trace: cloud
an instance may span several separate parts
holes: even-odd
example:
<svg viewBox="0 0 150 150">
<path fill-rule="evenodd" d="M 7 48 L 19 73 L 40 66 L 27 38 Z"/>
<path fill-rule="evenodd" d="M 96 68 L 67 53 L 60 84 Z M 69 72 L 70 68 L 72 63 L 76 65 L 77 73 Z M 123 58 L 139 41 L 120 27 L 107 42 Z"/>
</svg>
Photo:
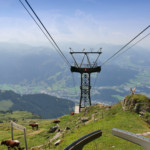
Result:
<svg viewBox="0 0 150 150">
<path fill-rule="evenodd" d="M 78 9 L 74 13 L 74 15 L 67 15 L 63 14 L 59 11 L 52 13 L 50 13 L 47 11 L 40 13 L 39 11 L 40 17 L 41 15 L 42 20 L 53 37 L 57 42 L 62 43 L 73 42 L 81 44 L 89 44 L 94 45 L 100 43 L 123 44 L 127 43 L 130 39 L 134 37 L 139 31 L 133 30 L 127 27 L 124 27 L 128 24 L 125 21 L 120 23 L 119 20 L 115 22 L 111 20 L 107 21 L 106 20 L 102 20 L 91 14 Z M 1 16 L 0 21 L 0 41 L 2 41 L 24 43 L 32 45 L 42 45 L 50 43 L 47 40 L 38 28 L 36 24 L 28 17 L 20 17 L 12 18 L 8 17 L 2 18 Z M 144 44 L 148 45 L 149 41 L 145 40 Z M 133 21 L 131 20 L 130 25 Z"/>
</svg>

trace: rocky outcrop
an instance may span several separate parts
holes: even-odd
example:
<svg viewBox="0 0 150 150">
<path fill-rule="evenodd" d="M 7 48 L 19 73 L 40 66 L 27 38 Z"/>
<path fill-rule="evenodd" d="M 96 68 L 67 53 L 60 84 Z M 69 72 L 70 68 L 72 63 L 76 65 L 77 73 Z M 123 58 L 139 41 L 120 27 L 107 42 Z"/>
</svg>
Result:
<svg viewBox="0 0 150 150">
<path fill-rule="evenodd" d="M 81 120 L 82 122 L 86 122 L 89 121 L 89 117 L 82 117 Z"/>
<path fill-rule="evenodd" d="M 58 140 L 53 144 L 56 146 L 60 144 L 61 140 L 60 139 Z"/>
<path fill-rule="evenodd" d="M 49 133 L 53 133 L 60 127 L 58 126 L 53 126 L 52 128 L 51 126 L 48 132 Z"/>
<path fill-rule="evenodd" d="M 122 102 L 121 101 L 122 105 L 122 109 L 125 111 L 129 111 L 127 110 L 132 111 L 133 111 L 139 114 L 144 114 L 146 112 L 150 112 L 150 99 L 144 95 L 140 94 L 133 94 L 126 96 Z"/>
</svg>

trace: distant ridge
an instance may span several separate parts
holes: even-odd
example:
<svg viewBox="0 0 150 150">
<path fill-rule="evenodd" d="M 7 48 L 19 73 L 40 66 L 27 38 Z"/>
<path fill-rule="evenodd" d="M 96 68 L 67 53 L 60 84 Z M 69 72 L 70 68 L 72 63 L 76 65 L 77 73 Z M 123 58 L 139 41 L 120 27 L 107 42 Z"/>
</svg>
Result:
<svg viewBox="0 0 150 150">
<path fill-rule="evenodd" d="M 32 112 L 36 114 L 41 116 L 43 118 L 56 118 L 67 114 L 73 111 L 74 106 L 74 102 L 73 102 L 69 100 L 63 99 L 48 95 L 44 94 L 34 94 L 24 95 L 16 94 L 15 92 L 11 91 L 0 90 L 0 111 L 6 111 L 11 110 L 13 111 L 18 110 L 22 110 Z"/>
</svg>

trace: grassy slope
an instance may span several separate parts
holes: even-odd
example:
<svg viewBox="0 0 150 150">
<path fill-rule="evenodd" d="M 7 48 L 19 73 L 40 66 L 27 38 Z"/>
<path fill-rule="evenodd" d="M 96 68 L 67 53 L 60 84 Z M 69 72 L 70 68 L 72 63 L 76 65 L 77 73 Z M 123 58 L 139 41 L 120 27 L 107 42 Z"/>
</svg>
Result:
<svg viewBox="0 0 150 150">
<path fill-rule="evenodd" d="M 84 150 L 99 149 L 104 149 L 108 150 L 110 149 L 114 149 L 113 147 L 115 146 L 115 149 L 120 149 L 123 150 L 127 149 L 129 150 L 142 149 L 142 148 L 131 143 L 113 136 L 111 133 L 113 127 L 129 131 L 130 132 L 137 133 L 141 133 L 150 131 L 148 126 L 137 114 L 129 112 L 124 112 L 119 108 L 121 108 L 119 103 L 112 108 L 112 109 L 107 111 L 103 111 L 103 114 L 104 118 L 96 122 L 92 122 L 87 125 L 81 127 L 72 131 L 74 133 L 65 135 L 65 136 L 63 140 L 65 141 L 60 145 L 61 146 L 55 149 L 62 149 L 66 146 L 73 142 L 74 140 L 79 138 L 82 136 L 98 129 L 101 129 L 103 133 L 103 136 L 95 141 L 90 143 L 86 146 L 85 146 Z M 101 115 L 101 112 L 99 112 L 97 117 L 98 119 Z M 93 112 L 95 112 L 97 108 L 96 109 L 96 105 L 94 109 L 93 107 Z"/>
<path fill-rule="evenodd" d="M 1 101 L 0 102 L 0 111 L 6 111 L 10 109 L 12 107 L 13 103 L 12 101 L 8 100 L 3 100 Z"/>
<path fill-rule="evenodd" d="M 0 111 L 4 111 L 13 110 L 13 111 L 18 110 L 23 110 L 27 111 L 32 112 L 39 115 L 43 118 L 45 119 L 48 118 L 52 118 L 59 117 L 63 115 L 67 114 L 71 111 L 73 111 L 74 104 L 75 103 L 71 101 L 66 99 L 61 98 L 57 98 L 57 97 L 44 94 L 33 94 L 21 95 L 16 93 L 12 91 L 8 91 L 0 90 Z M 54 106 L 56 107 L 53 107 Z"/>
<path fill-rule="evenodd" d="M 60 125 L 59 123 L 61 129 L 63 129 L 67 126 L 68 126 L 72 129 L 67 131 L 66 131 L 62 140 L 61 144 L 57 147 L 50 146 L 51 148 L 49 149 L 59 150 L 63 150 L 66 146 L 70 144 L 77 139 L 89 133 L 98 129 L 101 129 L 103 133 L 102 137 L 101 137 L 90 143 L 84 147 L 84 150 L 100 150 L 98 149 L 107 150 L 115 149 L 118 150 L 138 150 L 142 149 L 141 147 L 124 140 L 116 137 L 111 134 L 112 130 L 112 128 L 118 128 L 124 130 L 126 130 L 130 132 L 137 133 L 149 132 L 150 131 L 149 126 L 143 120 L 143 119 L 136 114 L 135 113 L 126 111 L 126 112 L 122 111 L 120 102 L 119 104 L 114 105 L 111 109 L 105 108 L 100 108 L 99 105 L 92 106 L 89 110 L 88 108 L 87 114 L 82 113 L 74 115 L 74 116 L 67 115 L 60 118 L 61 122 Z M 27 127 L 27 136 L 28 146 L 30 147 L 38 145 L 45 144 L 49 141 L 49 139 L 53 137 L 56 133 L 47 133 L 48 129 L 52 126 L 54 126 L 55 125 L 51 123 L 50 124 L 51 120 L 33 120 L 31 121 L 39 122 L 40 126 L 40 127 L 39 131 L 32 131 L 30 127 L 28 125 L 30 121 L 32 120 L 28 119 L 23 121 L 20 120 L 19 123 Z M 10 138 L 10 127 L 9 123 L 3 123 L 1 124 L 0 125 L 0 141 L 6 139 Z M 91 121 L 86 125 L 80 122 L 79 123 L 80 117 L 87 116 L 91 118 L 92 114 L 95 114 L 95 118 L 99 119 L 97 120 L 99 121 Z M 23 133 L 20 131 L 16 130 L 14 131 L 16 139 L 20 140 L 22 144 L 20 145 L 24 146 Z M 2 146 L 0 146 L 0 150 L 6 150 L 6 147 Z M 79 125 L 79 128 L 76 128 L 76 124 Z M 102 111 L 103 113 L 103 119 L 102 116 Z"/>
<path fill-rule="evenodd" d="M 24 111 L 13 111 L 12 113 L 8 112 L 4 113 L 0 113 L 0 121 L 7 122 L 13 119 L 13 118 L 19 120 L 27 119 L 31 118 L 29 119 L 34 118 L 39 118 L 39 116 L 34 114 L 30 112 Z"/>
</svg>

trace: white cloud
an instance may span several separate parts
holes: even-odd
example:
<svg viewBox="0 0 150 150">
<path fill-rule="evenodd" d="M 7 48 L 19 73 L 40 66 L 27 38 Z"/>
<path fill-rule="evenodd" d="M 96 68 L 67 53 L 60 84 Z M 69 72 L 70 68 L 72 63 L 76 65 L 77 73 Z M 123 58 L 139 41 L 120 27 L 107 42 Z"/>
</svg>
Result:
<svg viewBox="0 0 150 150">
<path fill-rule="evenodd" d="M 76 10 L 74 14 L 74 16 L 67 16 L 59 13 L 59 11 L 56 13 L 50 15 L 50 13 L 45 11 L 43 15 L 42 13 L 42 19 L 44 23 L 56 41 L 63 43 L 72 42 L 84 44 L 92 44 L 94 45 L 100 43 L 122 44 L 125 44 L 139 32 L 135 30 L 131 31 L 128 27 L 122 26 L 123 22 L 115 21 L 116 22 L 99 20 L 97 18 L 80 10 Z M 44 36 L 38 28 L 36 24 L 30 19 L 22 18 L 0 18 L 0 41 L 19 42 L 28 44 L 32 45 L 39 45 L 48 44 Z M 149 40 L 142 41 L 145 45 L 149 45 Z"/>
</svg>

